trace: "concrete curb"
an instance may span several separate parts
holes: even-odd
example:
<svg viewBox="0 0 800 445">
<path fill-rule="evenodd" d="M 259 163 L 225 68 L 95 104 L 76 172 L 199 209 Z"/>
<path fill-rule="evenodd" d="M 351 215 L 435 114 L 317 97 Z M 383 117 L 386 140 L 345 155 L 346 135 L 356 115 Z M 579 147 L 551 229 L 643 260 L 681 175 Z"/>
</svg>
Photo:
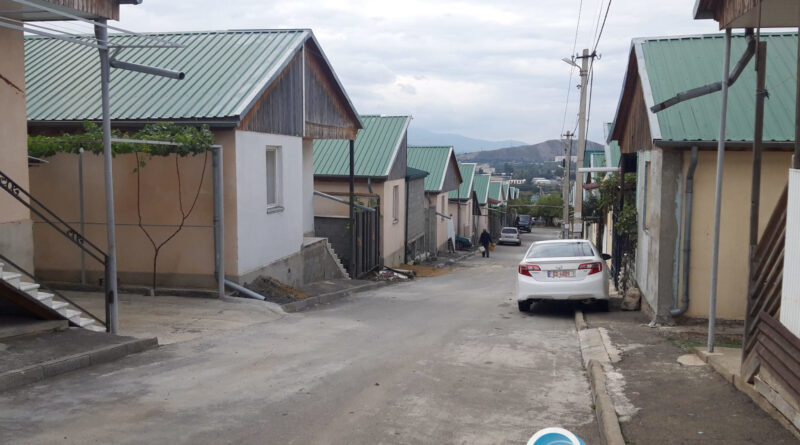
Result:
<svg viewBox="0 0 800 445">
<path fill-rule="evenodd" d="M 576 309 L 574 313 L 575 326 L 577 331 L 582 360 L 587 371 L 592 391 L 592 398 L 602 443 L 606 445 L 626 445 L 614 405 L 606 389 L 606 377 L 603 362 L 611 366 L 612 359 L 611 354 L 618 361 L 620 356 L 614 352 L 608 352 L 613 348 L 606 344 L 608 340 L 601 329 L 587 329 L 584 315 L 582 311 Z M 596 357 L 602 357 L 599 361 Z"/>
<path fill-rule="evenodd" d="M 586 324 L 584 315 L 582 310 L 575 310 L 574 314 L 576 330 L 579 331 L 583 330 L 587 328 L 587 324 Z"/>
<path fill-rule="evenodd" d="M 601 363 L 593 359 L 589 361 L 587 368 L 591 385 L 596 417 L 598 421 L 601 438 L 604 444 L 609 445 L 625 445 L 625 441 L 623 436 L 621 430 L 615 409 L 612 401 L 606 390 L 606 381 L 605 372 Z"/>
<path fill-rule="evenodd" d="M 91 366 L 116 360 L 131 354 L 140 352 L 159 346 L 156 337 L 146 339 L 137 339 L 119 344 L 101 347 L 92 350 L 33 365 L 27 367 L 9 371 L 0 374 L 0 391 L 22 386 L 64 373 Z"/>
<path fill-rule="evenodd" d="M 281 305 L 284 311 L 288 313 L 299 312 L 322 304 L 326 304 L 351 295 L 356 293 L 375 289 L 386 285 L 386 282 L 373 282 L 341 290 L 318 295 L 301 300 Z"/>
</svg>

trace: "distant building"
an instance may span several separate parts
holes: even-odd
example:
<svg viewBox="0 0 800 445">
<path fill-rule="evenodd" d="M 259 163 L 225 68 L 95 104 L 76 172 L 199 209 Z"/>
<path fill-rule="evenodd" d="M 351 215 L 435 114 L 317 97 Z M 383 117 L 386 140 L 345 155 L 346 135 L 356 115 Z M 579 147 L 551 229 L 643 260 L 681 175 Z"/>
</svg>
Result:
<svg viewBox="0 0 800 445">
<path fill-rule="evenodd" d="M 562 156 L 555 156 L 554 161 L 555 162 L 561 162 L 564 160 L 565 156 L 561 155 Z M 571 162 L 576 163 L 577 161 L 577 156 L 571 156 L 570 158 Z"/>
<path fill-rule="evenodd" d="M 510 184 L 517 185 L 525 184 L 528 181 L 525 179 L 510 179 L 509 182 Z"/>
<path fill-rule="evenodd" d="M 485 164 L 479 164 L 478 163 L 476 172 L 482 172 L 478 174 L 493 174 L 495 173 L 495 169 L 488 164 L 484 163 Z"/>
</svg>

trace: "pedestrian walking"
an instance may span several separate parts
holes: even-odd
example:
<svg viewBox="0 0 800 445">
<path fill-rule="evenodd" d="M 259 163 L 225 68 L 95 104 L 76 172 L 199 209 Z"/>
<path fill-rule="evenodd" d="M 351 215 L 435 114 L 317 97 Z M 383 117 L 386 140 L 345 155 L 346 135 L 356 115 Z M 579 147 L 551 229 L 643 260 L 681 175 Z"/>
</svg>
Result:
<svg viewBox="0 0 800 445">
<path fill-rule="evenodd" d="M 483 246 L 482 256 L 488 258 L 489 256 L 489 246 L 492 242 L 492 238 L 486 229 L 484 229 L 479 239 L 479 243 Z"/>
</svg>

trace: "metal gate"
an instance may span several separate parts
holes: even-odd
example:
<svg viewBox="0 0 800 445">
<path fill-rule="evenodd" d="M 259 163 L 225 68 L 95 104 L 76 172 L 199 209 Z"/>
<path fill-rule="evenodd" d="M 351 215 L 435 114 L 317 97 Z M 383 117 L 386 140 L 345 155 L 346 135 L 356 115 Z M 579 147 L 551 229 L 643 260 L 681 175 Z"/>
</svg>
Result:
<svg viewBox="0 0 800 445">
<path fill-rule="evenodd" d="M 352 277 L 358 278 L 375 269 L 380 265 L 379 233 L 380 221 L 377 211 L 366 211 L 360 208 L 356 208 L 354 214 L 354 232 L 356 236 L 356 247 L 352 265 L 353 264 L 354 270 L 349 272 Z"/>
</svg>

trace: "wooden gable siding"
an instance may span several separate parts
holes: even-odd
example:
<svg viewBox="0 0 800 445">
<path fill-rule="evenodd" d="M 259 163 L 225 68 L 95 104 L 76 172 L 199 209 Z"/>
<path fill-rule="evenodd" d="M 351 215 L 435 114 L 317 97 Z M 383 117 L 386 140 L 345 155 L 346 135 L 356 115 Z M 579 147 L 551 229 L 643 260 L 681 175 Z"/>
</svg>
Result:
<svg viewBox="0 0 800 445">
<path fill-rule="evenodd" d="M 246 115 L 240 126 L 242 130 L 303 137 L 303 91 L 302 76 L 303 66 L 302 51 L 298 51 L 281 74 L 272 84 Z"/>
<path fill-rule="evenodd" d="M 249 131 L 305 137 L 316 139 L 354 139 L 357 133 L 357 119 L 354 115 L 347 117 L 349 105 L 337 86 L 331 81 L 332 74 L 313 45 L 307 40 L 303 49 L 297 51 L 289 63 L 243 118 L 240 129 Z"/>
<path fill-rule="evenodd" d="M 310 39 L 305 45 L 304 50 L 306 63 L 304 78 L 306 96 L 305 107 L 305 136 L 316 139 L 355 139 L 358 130 L 357 125 L 357 117 L 348 111 L 350 106 L 334 79 L 334 74 L 329 69 L 320 51 Z"/>
<path fill-rule="evenodd" d="M 388 180 L 401 179 L 405 178 L 407 167 L 407 133 L 404 135 L 388 176 Z"/>
<path fill-rule="evenodd" d="M 99 17 L 115 20 L 119 20 L 119 5 L 117 1 L 113 0 L 44 0 L 48 3 L 64 8 L 69 8 L 84 14 L 77 14 L 82 16 L 88 14 Z"/>
<path fill-rule="evenodd" d="M 446 169 L 445 176 L 442 187 L 441 192 L 448 192 L 456 189 L 461 185 L 458 181 L 458 167 L 453 165 L 449 160 Z"/>
<path fill-rule="evenodd" d="M 633 49 L 630 55 L 625 85 L 623 87 L 623 95 L 620 101 L 619 109 L 612 137 L 619 142 L 621 153 L 628 154 L 644 150 L 649 150 L 653 148 L 653 142 L 650 129 L 648 111 L 644 96 L 640 78 L 638 74 L 638 65 Z"/>
</svg>

